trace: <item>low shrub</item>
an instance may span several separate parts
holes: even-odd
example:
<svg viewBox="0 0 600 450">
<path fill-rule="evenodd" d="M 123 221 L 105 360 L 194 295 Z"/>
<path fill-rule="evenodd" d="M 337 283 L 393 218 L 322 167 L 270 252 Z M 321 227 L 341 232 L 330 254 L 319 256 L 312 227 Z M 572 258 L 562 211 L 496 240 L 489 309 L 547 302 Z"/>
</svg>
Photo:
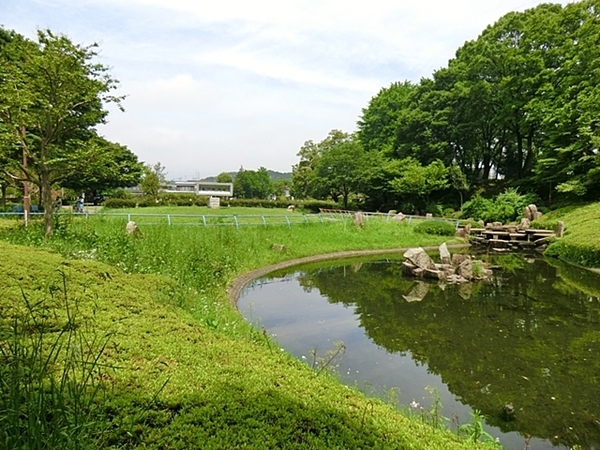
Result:
<svg viewBox="0 0 600 450">
<path fill-rule="evenodd" d="M 591 245 L 587 245 L 568 243 L 561 240 L 557 240 L 549 245 L 543 255 L 560 258 L 588 267 L 600 267 L 600 249 L 596 248 Z"/>
<path fill-rule="evenodd" d="M 444 236 L 455 236 L 455 227 L 452 223 L 443 221 L 424 221 L 415 226 L 414 230 L 419 233 L 426 234 Z"/>
</svg>

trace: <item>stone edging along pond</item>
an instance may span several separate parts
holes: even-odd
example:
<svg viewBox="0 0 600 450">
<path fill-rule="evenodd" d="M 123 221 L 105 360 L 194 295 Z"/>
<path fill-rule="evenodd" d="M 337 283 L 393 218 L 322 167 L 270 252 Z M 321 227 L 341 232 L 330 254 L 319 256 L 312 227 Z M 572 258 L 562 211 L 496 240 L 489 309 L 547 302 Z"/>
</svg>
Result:
<svg viewBox="0 0 600 450">
<path fill-rule="evenodd" d="M 404 248 L 368 250 L 345 251 L 316 255 L 284 261 L 248 272 L 236 278 L 227 291 L 232 306 L 237 309 L 237 301 L 244 287 L 250 282 L 273 271 L 283 269 L 302 264 L 327 260 L 376 255 L 380 255 L 407 251 L 409 247 Z M 450 249 L 456 249 L 469 248 L 471 244 L 456 244 L 447 246 Z M 430 246 L 422 248 L 427 251 L 437 250 L 440 246 Z"/>
</svg>

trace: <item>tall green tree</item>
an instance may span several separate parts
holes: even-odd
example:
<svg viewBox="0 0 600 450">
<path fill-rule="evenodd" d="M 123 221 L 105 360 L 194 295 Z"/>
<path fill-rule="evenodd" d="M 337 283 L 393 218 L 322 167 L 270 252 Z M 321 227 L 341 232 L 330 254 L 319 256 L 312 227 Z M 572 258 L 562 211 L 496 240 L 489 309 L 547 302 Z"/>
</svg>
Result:
<svg viewBox="0 0 600 450">
<path fill-rule="evenodd" d="M 234 180 L 234 193 L 237 197 L 244 198 L 267 199 L 273 192 L 273 187 L 267 168 L 261 167 L 256 171 L 252 170 L 247 170 L 241 167 Z"/>
<path fill-rule="evenodd" d="M 94 61 L 96 54 L 96 45 L 86 46 L 77 45 L 65 36 L 55 34 L 50 31 L 39 31 L 35 42 L 20 37 L 14 38 L 0 48 L 0 119 L 4 154 L 11 153 L 7 170 L 17 179 L 33 183 L 39 187 L 44 213 L 44 223 L 46 236 L 53 231 L 51 189 L 68 177 L 73 176 L 80 167 L 98 157 L 94 146 L 85 144 L 96 135 L 94 127 L 104 122 L 108 112 L 105 108 L 106 103 L 120 104 L 121 98 L 109 94 L 117 85 L 117 81 L 108 74 L 108 68 Z M 14 152 L 23 154 L 24 158 L 15 158 Z"/>
<path fill-rule="evenodd" d="M 233 178 L 231 174 L 226 172 L 221 172 L 223 173 L 218 174 L 216 178 L 216 182 L 223 183 L 233 183 Z"/>
<path fill-rule="evenodd" d="M 166 169 L 159 161 L 153 165 L 146 165 L 143 170 L 143 175 L 140 184 L 143 194 L 150 197 L 157 198 L 161 188 L 166 184 Z"/>
<path fill-rule="evenodd" d="M 425 167 L 413 158 L 407 158 L 401 161 L 401 175 L 391 180 L 390 184 L 393 190 L 401 197 L 415 197 L 420 200 L 422 208 L 426 209 L 430 203 L 430 197 L 432 193 L 448 188 L 448 170 L 441 161 L 435 161 Z"/>
<path fill-rule="evenodd" d="M 398 121 L 401 114 L 411 106 L 412 96 L 418 87 L 409 81 L 392 83 L 388 88 L 382 88 L 370 101 L 367 107 L 362 110 L 362 115 L 358 122 L 358 138 L 362 145 L 365 151 L 383 151 L 389 154 L 393 150 L 397 135 Z"/>
<path fill-rule="evenodd" d="M 91 191 L 95 196 L 106 190 L 127 187 L 132 187 L 139 184 L 145 171 L 144 165 L 138 159 L 136 155 L 125 146 L 111 142 L 101 137 L 91 138 L 86 144 L 93 153 L 93 157 L 78 168 L 73 171 L 71 175 L 65 178 L 60 182 L 60 186 L 78 191 Z"/>
<path fill-rule="evenodd" d="M 366 165 L 367 157 L 357 137 L 354 135 L 337 130 L 332 130 L 324 140 L 316 144 L 311 141 L 306 142 L 297 154 L 301 159 L 299 163 L 293 166 L 293 183 L 294 195 L 322 199 L 330 198 L 336 201 L 340 200 L 345 208 L 348 207 L 350 196 L 359 192 L 362 185 L 362 178 Z"/>
</svg>

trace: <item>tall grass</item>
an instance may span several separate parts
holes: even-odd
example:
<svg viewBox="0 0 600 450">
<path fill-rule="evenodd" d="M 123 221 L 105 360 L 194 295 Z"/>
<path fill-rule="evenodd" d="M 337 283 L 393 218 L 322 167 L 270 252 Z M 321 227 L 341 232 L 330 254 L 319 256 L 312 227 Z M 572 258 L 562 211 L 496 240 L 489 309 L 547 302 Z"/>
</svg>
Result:
<svg viewBox="0 0 600 450">
<path fill-rule="evenodd" d="M 394 248 L 408 246 L 439 244 L 443 238 L 415 233 L 413 226 L 397 222 L 369 221 L 364 228 L 358 228 L 350 221 L 343 223 L 310 223 L 291 226 L 248 227 L 239 229 L 232 227 L 172 227 L 165 225 L 141 226 L 141 237 L 128 236 L 125 232 L 126 219 L 110 217 L 91 217 L 87 220 L 69 215 L 57 217 L 54 236 L 49 240 L 44 237 L 42 228 L 36 225 L 27 229 L 19 227 L 3 232 L 0 228 L 0 237 L 15 243 L 51 248 L 70 258 L 99 260 L 115 266 L 128 273 L 155 273 L 168 276 L 176 281 L 181 288 L 175 297 L 177 304 L 195 313 L 200 320 L 213 327 L 238 320 L 236 313 L 229 308 L 224 308 L 226 288 L 240 273 L 284 260 L 343 250 Z M 283 245 L 284 251 L 275 251 L 272 245 Z"/>
<path fill-rule="evenodd" d="M 101 425 L 97 400 L 106 391 L 101 388 L 102 373 L 100 359 L 108 342 L 109 336 L 100 336 L 88 327 L 94 325 L 88 321 L 80 320 L 77 300 L 69 299 L 65 277 L 62 273 L 62 287 L 53 286 L 48 292 L 49 298 L 32 303 L 23 292 L 23 304 L 0 310 L 0 447 L 8 449 L 80 449 L 94 446 L 92 435 L 97 435 Z M 62 312 L 56 305 L 62 304 Z"/>
</svg>

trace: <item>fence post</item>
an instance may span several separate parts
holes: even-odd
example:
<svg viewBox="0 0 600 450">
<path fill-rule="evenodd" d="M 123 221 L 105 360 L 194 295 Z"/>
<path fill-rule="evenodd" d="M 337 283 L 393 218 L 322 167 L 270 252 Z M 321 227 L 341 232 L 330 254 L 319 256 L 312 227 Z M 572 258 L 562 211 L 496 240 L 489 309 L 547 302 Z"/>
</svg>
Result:
<svg viewBox="0 0 600 450">
<path fill-rule="evenodd" d="M 292 227 L 291 226 L 288 216 L 287 215 L 285 216 L 288 226 L 288 227 Z"/>
<path fill-rule="evenodd" d="M 207 226 L 206 220 L 204 215 L 202 215 L 203 223 L 206 228 Z"/>
<path fill-rule="evenodd" d="M 309 223 L 308 216 L 307 218 L 306 214 L 303 214 L 303 216 L 305 220 L 306 223 Z"/>
<path fill-rule="evenodd" d="M 127 215 L 128 221 L 128 222 L 131 221 L 131 214 L 129 214 Z"/>
<path fill-rule="evenodd" d="M 167 220 L 169 227 L 171 224 L 171 219 L 170 214 L 167 214 Z"/>
<path fill-rule="evenodd" d="M 235 214 L 233 217 L 235 223 L 236 229 L 239 229 L 239 225 L 238 222 L 237 217 Z"/>
<path fill-rule="evenodd" d="M 264 215 L 262 217 L 263 223 L 265 226 L 266 228 L 267 225 Z"/>
<path fill-rule="evenodd" d="M 412 216 L 409 216 L 408 220 L 408 224 L 410 225 L 412 218 Z"/>
</svg>

